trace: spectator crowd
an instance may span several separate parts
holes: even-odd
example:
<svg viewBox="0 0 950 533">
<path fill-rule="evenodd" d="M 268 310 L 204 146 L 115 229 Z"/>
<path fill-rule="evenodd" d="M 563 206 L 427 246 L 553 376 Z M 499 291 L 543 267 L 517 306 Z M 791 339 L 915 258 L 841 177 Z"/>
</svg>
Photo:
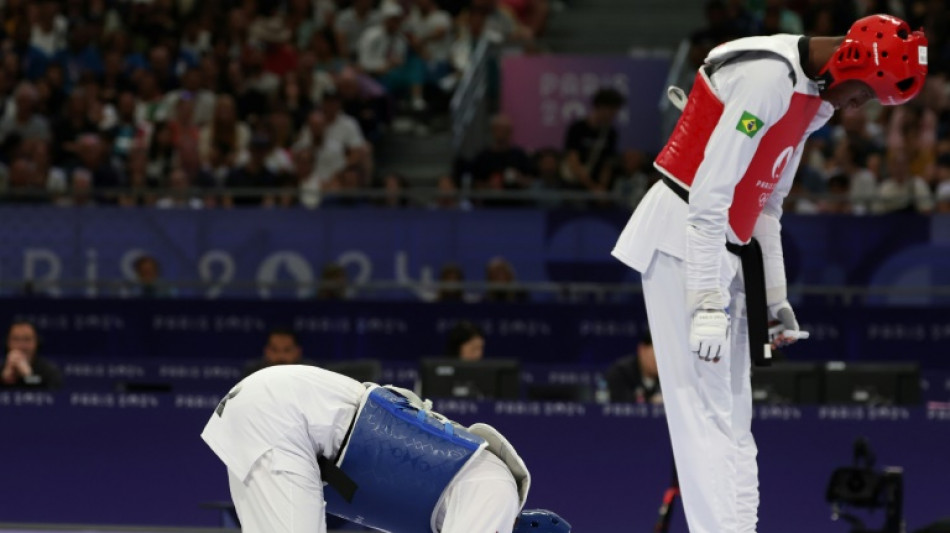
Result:
<svg viewBox="0 0 950 533">
<path fill-rule="evenodd" d="M 380 172 L 376 148 L 399 116 L 422 123 L 446 112 L 447 102 L 481 41 L 533 48 L 548 19 L 549 0 L 287 0 L 276 2 L 221 0 L 92 0 L 11 0 L 0 8 L 0 201 L 70 206 L 109 205 L 188 209 L 240 206 L 425 206 L 435 209 L 531 206 L 633 207 L 658 177 L 651 164 L 652 154 L 621 149 L 614 121 L 626 103 L 621 93 L 605 88 L 593 95 L 589 114 L 569 125 L 562 145 L 529 152 L 513 143 L 515 124 L 501 112 L 492 117 L 486 145 L 471 158 L 458 158 L 431 189 L 414 191 L 413 184 L 431 177 Z M 950 5 L 926 0 L 711 0 L 705 4 L 706 25 L 689 35 L 689 59 L 695 68 L 715 44 L 744 36 L 789 33 L 842 35 L 856 18 L 872 12 L 891 12 L 926 30 L 930 43 L 930 76 L 922 95 L 906 106 L 891 109 L 874 104 L 842 112 L 809 140 L 787 211 L 801 213 L 950 212 Z"/>
<path fill-rule="evenodd" d="M 950 3 L 924 0 L 710 0 L 705 7 L 706 25 L 690 35 L 690 62 L 697 67 L 711 48 L 722 42 L 748 36 L 787 33 L 817 36 L 846 34 L 855 19 L 873 13 L 890 13 L 907 21 L 913 29 L 923 28 L 929 40 L 929 74 L 926 87 L 916 99 L 901 107 L 885 107 L 873 102 L 863 108 L 839 111 L 828 125 L 812 135 L 807 144 L 786 211 L 798 213 L 872 214 L 898 212 L 950 212 L 950 55 Z"/>
<path fill-rule="evenodd" d="M 548 0 L 286 0 L 282 1 L 190 0 L 9 0 L 0 5 L 0 198 L 6 202 L 51 203 L 68 206 L 107 205 L 183 208 L 254 205 L 318 205 L 328 193 L 395 184 L 397 177 L 376 176 L 374 146 L 400 114 L 424 122 L 444 108 L 479 39 L 527 44 L 544 28 Z"/>
<path fill-rule="evenodd" d="M 930 73 L 924 92 L 907 106 L 885 107 L 873 102 L 861 109 L 843 110 L 809 139 L 786 210 L 793 213 L 880 214 L 897 212 L 950 213 L 950 3 L 921 0 L 860 1 L 848 0 L 710 0 L 705 6 L 707 24 L 689 35 L 689 64 L 683 78 L 689 81 L 713 46 L 736 38 L 781 33 L 813 35 L 845 35 L 855 19 L 870 13 L 892 13 L 925 30 L 930 43 Z M 513 124 L 505 115 L 497 115 L 491 122 L 490 142 L 473 159 L 457 163 L 453 184 L 440 181 L 440 190 L 452 191 L 460 184 L 470 183 L 476 192 L 520 191 L 522 195 L 497 198 L 483 194 L 477 205 L 532 205 L 546 207 L 566 204 L 586 207 L 635 206 L 660 175 L 652 167 L 652 154 L 619 147 L 614 121 L 625 104 L 622 94 L 604 88 L 593 95 L 589 114 L 568 126 L 562 146 L 543 149 L 531 155 L 511 143 Z M 563 191 L 586 193 L 579 202 Z M 561 197 L 544 193 L 560 191 Z"/>
</svg>

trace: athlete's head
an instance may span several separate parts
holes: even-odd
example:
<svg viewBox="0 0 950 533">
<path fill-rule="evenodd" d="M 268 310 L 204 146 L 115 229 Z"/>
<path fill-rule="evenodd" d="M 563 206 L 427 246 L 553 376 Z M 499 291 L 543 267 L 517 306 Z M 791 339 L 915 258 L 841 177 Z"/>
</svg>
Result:
<svg viewBox="0 0 950 533">
<path fill-rule="evenodd" d="M 900 105 L 915 97 L 923 87 L 927 72 L 927 39 L 922 31 L 912 31 L 906 22 L 890 15 L 870 15 L 855 22 L 843 40 L 819 72 L 819 77 L 826 83 L 821 97 L 839 108 L 848 107 L 858 107 L 874 97 L 884 105 Z"/>
<path fill-rule="evenodd" d="M 522 511 L 516 521 L 513 533 L 571 533 L 571 525 L 565 520 L 555 513 L 551 511 L 540 509 Z"/>
</svg>

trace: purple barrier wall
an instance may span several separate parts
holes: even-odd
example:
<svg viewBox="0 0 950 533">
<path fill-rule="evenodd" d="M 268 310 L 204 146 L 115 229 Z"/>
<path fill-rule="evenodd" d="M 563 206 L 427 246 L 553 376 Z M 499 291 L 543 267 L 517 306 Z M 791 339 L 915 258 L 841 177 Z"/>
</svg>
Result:
<svg viewBox="0 0 950 533">
<path fill-rule="evenodd" d="M 44 338 L 43 352 L 48 355 L 112 357 L 118 360 L 129 357 L 230 358 L 240 361 L 259 357 L 269 327 L 285 325 L 298 331 L 307 357 L 314 359 L 375 358 L 392 361 L 444 355 L 446 334 L 458 320 L 471 320 L 486 332 L 486 354 L 490 357 L 516 357 L 524 362 L 607 363 L 633 352 L 647 322 L 641 299 L 627 304 L 443 304 L 412 302 L 390 302 L 126 300 L 29 299 L 5 300 L 0 309 L 0 324 L 24 318 L 36 324 Z M 950 308 L 849 307 L 845 309 L 818 305 L 795 306 L 798 318 L 812 337 L 784 351 L 791 360 L 918 360 L 923 368 L 950 369 Z"/>
<path fill-rule="evenodd" d="M 211 394 L 137 395 L 74 392 L 61 394 L 0 392 L 0 417 L 6 429 L 0 443 L 0 457 L 4 457 L 4 475 L 0 477 L 0 521 L 198 526 L 217 526 L 217 514 L 198 508 L 199 502 L 228 499 L 225 469 L 197 437 L 219 397 Z M 466 424 L 482 420 L 498 427 L 519 448 L 535 478 L 528 505 L 555 508 L 575 525 L 575 533 L 604 533 L 608 531 L 650 531 L 661 496 L 670 479 L 671 456 L 662 411 L 643 406 L 518 402 L 483 403 L 455 401 L 436 404 L 438 409 Z M 850 464 L 852 439 L 861 434 L 869 438 L 881 465 L 900 465 L 905 468 L 906 514 L 911 530 L 950 512 L 946 480 L 950 478 L 950 464 L 946 460 L 946 444 L 950 438 L 950 409 L 789 408 L 758 408 L 755 429 L 759 445 L 762 498 L 760 530 L 772 533 L 831 533 L 848 531 L 844 525 L 831 523 L 823 497 L 832 468 Z M 679 512 L 672 531 L 685 533 L 686 528 Z"/>
</svg>

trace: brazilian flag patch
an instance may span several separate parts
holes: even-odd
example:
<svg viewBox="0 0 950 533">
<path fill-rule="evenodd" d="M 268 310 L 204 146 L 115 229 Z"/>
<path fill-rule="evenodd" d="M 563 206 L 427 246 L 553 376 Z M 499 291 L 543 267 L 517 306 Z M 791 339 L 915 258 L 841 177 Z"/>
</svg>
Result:
<svg viewBox="0 0 950 533">
<path fill-rule="evenodd" d="M 755 136 L 764 125 L 764 124 L 759 118 L 748 112 L 744 111 L 736 127 L 736 129 L 750 138 L 754 138 Z"/>
</svg>

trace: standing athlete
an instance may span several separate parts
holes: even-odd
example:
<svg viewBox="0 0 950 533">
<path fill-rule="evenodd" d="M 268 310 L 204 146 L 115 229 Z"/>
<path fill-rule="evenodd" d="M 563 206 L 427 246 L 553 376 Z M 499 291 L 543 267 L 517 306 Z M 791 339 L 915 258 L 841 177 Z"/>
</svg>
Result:
<svg viewBox="0 0 950 533">
<path fill-rule="evenodd" d="M 326 513 L 392 533 L 570 533 L 570 525 L 551 511 L 521 511 L 530 486 L 530 474 L 510 443 L 492 427 L 482 423 L 465 428 L 430 410 L 431 404 L 402 389 L 366 384 L 314 366 L 286 365 L 266 368 L 246 377 L 221 400 L 201 436 L 227 467 L 232 498 L 244 533 L 326 533 Z"/>
<path fill-rule="evenodd" d="M 754 533 L 759 499 L 755 444 L 751 431 L 750 360 L 767 365 L 771 348 L 808 336 L 800 328 L 788 302 L 779 223 L 784 198 L 788 194 L 808 136 L 827 122 L 836 108 L 857 107 L 876 97 L 882 105 L 899 105 L 913 98 L 923 87 L 927 70 L 927 40 L 922 32 L 910 30 L 906 22 L 887 15 L 873 15 L 857 20 L 844 38 L 780 35 L 739 39 L 713 48 L 699 72 L 676 128 L 654 164 L 664 176 L 644 197 L 619 238 L 612 255 L 640 273 L 687 520 L 692 533 Z M 771 332 L 767 327 L 769 318 L 780 322 Z"/>
</svg>

